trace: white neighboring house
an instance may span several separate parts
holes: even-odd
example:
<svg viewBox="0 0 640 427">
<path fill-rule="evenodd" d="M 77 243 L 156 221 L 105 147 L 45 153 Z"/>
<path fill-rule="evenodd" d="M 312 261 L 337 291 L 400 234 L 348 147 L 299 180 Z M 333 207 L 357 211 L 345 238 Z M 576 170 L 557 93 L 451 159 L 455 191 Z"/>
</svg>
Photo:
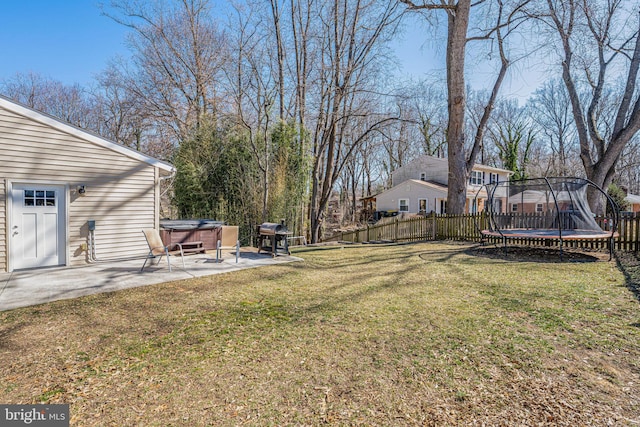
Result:
<svg viewBox="0 0 640 427">
<path fill-rule="evenodd" d="M 446 213 L 446 202 L 448 194 L 448 163 L 447 159 L 424 155 L 392 172 L 392 187 L 376 196 L 376 211 L 396 212 L 411 214 L 442 213 Z M 484 184 L 495 182 L 507 181 L 513 172 L 476 163 L 472 171 L 467 188 L 467 200 L 465 209 L 467 213 L 481 211 L 484 207 L 484 202 L 487 197 L 483 189 L 480 194 L 478 206 L 474 205 L 476 195 L 482 188 Z"/>
</svg>

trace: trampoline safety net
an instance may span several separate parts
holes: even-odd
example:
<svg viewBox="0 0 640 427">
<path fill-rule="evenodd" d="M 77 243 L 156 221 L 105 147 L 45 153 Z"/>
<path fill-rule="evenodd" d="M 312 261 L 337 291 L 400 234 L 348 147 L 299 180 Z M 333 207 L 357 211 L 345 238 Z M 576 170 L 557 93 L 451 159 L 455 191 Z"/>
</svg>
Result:
<svg viewBox="0 0 640 427">
<path fill-rule="evenodd" d="M 484 205 L 489 225 L 480 230 L 482 234 L 506 238 L 513 237 L 523 237 L 557 239 L 598 239 L 613 238 L 616 231 L 618 221 L 616 204 L 601 188 L 587 179 L 571 177 L 553 177 L 528 179 L 517 181 L 506 181 L 486 184 L 486 199 Z M 602 226 L 598 224 L 587 200 L 587 191 L 598 197 L 602 197 L 608 206 L 607 212 L 612 212 L 611 217 L 606 219 Z M 475 202 L 480 204 L 482 199 Z M 475 196 L 478 199 L 480 192 Z"/>
</svg>

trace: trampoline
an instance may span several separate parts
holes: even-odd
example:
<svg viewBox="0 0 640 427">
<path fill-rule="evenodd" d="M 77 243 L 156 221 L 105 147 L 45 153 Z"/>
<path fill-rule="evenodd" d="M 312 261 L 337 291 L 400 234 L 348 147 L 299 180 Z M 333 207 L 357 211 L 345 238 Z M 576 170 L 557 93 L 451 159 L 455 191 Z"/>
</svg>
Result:
<svg viewBox="0 0 640 427">
<path fill-rule="evenodd" d="M 613 250 L 613 239 L 618 236 L 617 229 L 619 208 L 607 193 L 588 179 L 572 177 L 546 177 L 512 181 L 506 181 L 487 184 L 476 194 L 475 205 L 481 207 L 483 202 L 487 220 L 483 227 L 476 221 L 476 227 L 483 236 L 502 239 L 506 252 L 507 241 L 517 239 L 533 239 L 554 240 L 559 242 L 561 256 L 564 241 L 584 241 L 609 240 L 610 258 Z M 587 192 L 596 197 L 602 197 L 606 202 L 608 217 L 598 222 L 587 201 Z M 481 194 L 486 195 L 486 199 L 480 198 Z"/>
</svg>

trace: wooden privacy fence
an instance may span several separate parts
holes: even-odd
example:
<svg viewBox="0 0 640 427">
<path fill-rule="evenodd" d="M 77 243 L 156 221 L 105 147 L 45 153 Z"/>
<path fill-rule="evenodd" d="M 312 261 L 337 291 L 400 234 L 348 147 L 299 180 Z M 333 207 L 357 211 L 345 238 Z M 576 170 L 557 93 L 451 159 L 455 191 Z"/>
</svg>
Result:
<svg viewBox="0 0 640 427">
<path fill-rule="evenodd" d="M 352 243 L 375 242 L 383 242 L 387 241 L 396 242 L 447 240 L 482 241 L 483 237 L 478 230 L 488 228 L 488 219 L 484 213 L 464 215 L 443 215 L 433 214 L 429 216 L 406 219 L 397 219 L 391 223 L 369 225 L 358 230 L 338 233 L 322 241 L 339 241 Z M 635 252 L 640 251 L 640 215 L 620 217 L 618 225 L 619 236 L 614 239 L 614 249 Z M 609 239 L 604 240 L 563 240 L 563 247 L 599 249 L 609 249 Z M 558 246 L 560 241 L 536 238 L 510 238 L 507 243 L 543 246 Z M 595 221 L 605 230 L 609 230 L 611 218 L 603 216 L 597 216 Z M 534 220 L 535 214 L 512 214 L 516 219 L 524 222 Z M 498 244 L 502 243 L 501 238 L 485 238 L 484 240 Z"/>
</svg>

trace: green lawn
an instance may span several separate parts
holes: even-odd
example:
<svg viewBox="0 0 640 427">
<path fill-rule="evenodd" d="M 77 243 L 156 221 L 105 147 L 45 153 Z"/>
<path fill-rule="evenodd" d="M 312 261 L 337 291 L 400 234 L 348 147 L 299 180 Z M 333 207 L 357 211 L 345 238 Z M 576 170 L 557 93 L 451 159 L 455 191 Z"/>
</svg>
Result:
<svg viewBox="0 0 640 427">
<path fill-rule="evenodd" d="M 640 306 L 614 261 L 583 263 L 518 262 L 487 258 L 469 250 L 470 245 L 446 243 L 424 243 L 407 245 L 334 247 L 295 251 L 304 261 L 82 298 L 0 313 L 0 390 L 2 403 L 71 403 L 72 425 L 156 426 L 315 425 L 568 425 L 640 425 Z"/>
</svg>

